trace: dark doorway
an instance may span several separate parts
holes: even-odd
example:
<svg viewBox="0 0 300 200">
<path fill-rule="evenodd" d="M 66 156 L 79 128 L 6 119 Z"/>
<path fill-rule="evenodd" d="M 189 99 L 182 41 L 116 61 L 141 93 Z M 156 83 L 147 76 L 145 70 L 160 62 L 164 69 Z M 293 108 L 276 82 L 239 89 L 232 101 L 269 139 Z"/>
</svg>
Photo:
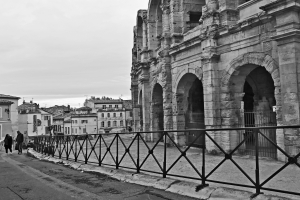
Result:
<svg viewBox="0 0 300 200">
<path fill-rule="evenodd" d="M 164 129 L 164 120 L 163 103 L 163 90 L 161 86 L 162 85 L 156 84 L 153 91 L 153 103 L 152 101 L 153 108 L 152 106 L 153 112 L 153 117 L 152 121 L 154 129 L 155 130 L 159 131 L 163 131 Z M 158 136 L 159 139 L 163 133 L 159 133 Z"/>
<path fill-rule="evenodd" d="M 187 101 L 188 103 L 188 107 L 185 115 L 186 129 L 203 129 L 205 128 L 204 119 L 204 101 L 203 90 L 203 86 L 200 80 L 199 79 L 195 79 L 188 93 Z M 192 146 L 199 147 L 203 146 L 204 144 L 204 132 L 202 131 L 189 131 L 188 134 L 188 144 L 192 144 Z M 191 143 L 198 137 L 196 136 L 201 135 L 193 144 Z"/>
<path fill-rule="evenodd" d="M 276 103 L 274 96 L 274 91 L 275 89 L 274 82 L 270 74 L 262 67 L 257 67 L 250 72 L 246 78 L 243 89 L 244 95 L 243 99 L 244 105 L 243 114 L 242 112 L 243 120 L 243 125 L 246 127 L 254 127 L 275 126 L 277 125 L 276 120 L 276 114 L 272 108 Z M 258 131 L 253 129 L 254 130 L 245 130 L 243 138 L 247 138 L 245 144 L 246 154 L 255 155 L 255 145 L 258 141 L 259 149 L 259 155 L 265 157 L 271 157 L 276 158 L 277 154 L 276 148 L 265 138 L 261 134 L 265 135 L 267 137 L 276 144 L 276 129 L 259 129 L 260 133 L 259 137 L 255 137 L 255 131 Z"/>
</svg>

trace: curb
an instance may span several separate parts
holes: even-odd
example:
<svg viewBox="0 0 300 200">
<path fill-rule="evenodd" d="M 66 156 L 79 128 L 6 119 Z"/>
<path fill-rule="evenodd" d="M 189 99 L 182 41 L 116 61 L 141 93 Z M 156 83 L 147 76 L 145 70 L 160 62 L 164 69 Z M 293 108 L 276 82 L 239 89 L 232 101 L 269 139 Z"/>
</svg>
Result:
<svg viewBox="0 0 300 200">
<path fill-rule="evenodd" d="M 140 173 L 140 174 L 131 173 L 123 170 L 118 169 L 118 170 L 110 168 L 98 166 L 79 163 L 71 161 L 67 161 L 49 156 L 43 155 L 30 148 L 27 151 L 27 155 L 38 159 L 42 161 L 46 161 L 51 162 L 57 164 L 62 164 L 71 168 L 77 170 L 84 172 L 94 172 L 106 175 L 117 180 L 129 183 L 131 183 L 154 188 L 181 195 L 199 199 L 212 200 L 278 200 L 296 200 L 294 199 L 270 195 L 265 195 L 261 194 L 254 198 L 250 198 L 253 193 L 246 191 L 222 187 L 211 187 L 211 186 L 203 188 L 202 190 L 196 191 L 196 189 L 199 184 L 191 182 L 166 178 L 162 178 Z"/>
</svg>

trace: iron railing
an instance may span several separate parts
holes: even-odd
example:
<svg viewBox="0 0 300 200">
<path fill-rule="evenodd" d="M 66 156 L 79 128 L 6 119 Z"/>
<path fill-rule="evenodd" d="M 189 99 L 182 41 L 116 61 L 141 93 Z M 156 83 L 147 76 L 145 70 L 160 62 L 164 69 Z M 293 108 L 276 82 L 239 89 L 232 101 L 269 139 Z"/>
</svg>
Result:
<svg viewBox="0 0 300 200">
<path fill-rule="evenodd" d="M 212 129 L 180 130 L 149 132 L 121 133 L 111 133 L 103 135 L 99 134 L 91 135 L 86 135 L 80 139 L 78 135 L 53 136 L 34 136 L 35 150 L 44 154 L 78 162 L 90 163 L 102 166 L 111 166 L 117 169 L 122 168 L 133 170 L 137 173 L 144 172 L 159 174 L 164 177 L 171 176 L 179 178 L 190 179 L 201 181 L 201 185 L 197 188 L 199 190 L 207 186 L 209 182 L 214 183 L 255 189 L 255 195 L 261 194 L 261 190 L 290 194 L 293 195 L 300 195 L 298 191 L 292 191 L 269 187 L 265 187 L 272 179 L 289 166 L 296 166 L 300 167 L 298 160 L 300 153 L 292 156 L 265 135 L 263 130 L 292 129 L 299 129 L 300 126 L 279 126 L 275 127 L 262 127 L 240 128 Z M 257 138 L 262 137 L 271 144 L 276 147 L 277 151 L 286 157 L 287 162 L 281 166 L 278 170 L 267 175 L 263 181 L 261 179 L 259 151 L 260 145 Z M 254 138 L 255 143 L 255 153 L 253 177 L 250 174 L 237 160 L 239 156 L 235 156 L 245 143 L 250 137 Z M 225 161 L 229 161 L 235 167 L 231 167 L 230 170 L 236 169 L 243 174 L 245 179 L 249 182 L 249 184 L 226 181 L 221 181 L 222 177 L 217 177 L 217 179 L 210 178 L 224 165 Z M 227 151 L 222 147 L 223 145 L 215 139 L 213 135 L 217 133 L 237 133 L 250 130 L 243 140 L 238 142 L 233 150 Z M 176 143 L 173 133 L 180 135 L 191 131 L 195 131 L 199 134 L 187 147 L 183 148 Z M 207 174 L 207 166 L 212 164 L 206 160 L 208 157 L 207 147 L 208 143 L 215 146 L 219 154 L 220 162 L 210 168 L 210 172 Z M 180 158 L 184 158 L 196 175 L 187 177 L 186 173 L 182 174 L 177 173 L 173 175 L 170 171 L 177 166 L 182 166 L 179 162 Z M 195 150 L 190 146 L 201 137 L 205 139 L 202 146 L 198 146 L 200 153 L 196 160 L 191 161 L 189 152 Z M 168 152 L 171 147 L 179 153 L 176 159 L 172 160 Z M 152 157 L 153 163 L 157 164 L 158 170 L 154 170 L 154 167 L 147 168 L 147 161 Z M 146 139 L 151 133 L 153 137 L 157 134 L 156 142 L 152 143 L 146 142 Z M 126 162 L 123 160 L 128 155 Z M 161 153 L 155 153 L 156 149 Z M 107 161 L 109 154 L 111 158 Z M 197 160 L 203 161 L 199 164 Z"/>
</svg>

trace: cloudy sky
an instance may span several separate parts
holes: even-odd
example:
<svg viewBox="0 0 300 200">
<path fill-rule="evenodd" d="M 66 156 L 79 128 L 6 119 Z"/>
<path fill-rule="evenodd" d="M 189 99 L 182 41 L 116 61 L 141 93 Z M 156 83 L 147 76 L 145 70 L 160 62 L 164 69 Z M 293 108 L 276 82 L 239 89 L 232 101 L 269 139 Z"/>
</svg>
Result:
<svg viewBox="0 0 300 200">
<path fill-rule="evenodd" d="M 18 96 L 28 101 L 32 99 L 43 106 L 69 104 L 74 107 L 82 104 L 86 96 L 109 96 L 115 98 L 121 97 L 125 99 L 130 99 L 130 84 L 131 50 L 133 43 L 133 29 L 138 9 L 147 9 L 148 0 L 30 0 L 0 0 L 1 4 L 0 9 L 0 50 L 1 88 L 0 93 Z"/>
</svg>

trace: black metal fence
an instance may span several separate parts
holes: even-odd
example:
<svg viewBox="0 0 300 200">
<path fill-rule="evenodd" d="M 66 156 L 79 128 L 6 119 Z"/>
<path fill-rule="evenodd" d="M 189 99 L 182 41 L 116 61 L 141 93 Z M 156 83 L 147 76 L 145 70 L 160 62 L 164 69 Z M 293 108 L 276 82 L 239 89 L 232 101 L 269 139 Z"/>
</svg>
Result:
<svg viewBox="0 0 300 200">
<path fill-rule="evenodd" d="M 299 170 L 300 166 L 298 159 L 300 157 L 300 153 L 292 156 L 287 153 L 266 135 L 264 130 L 291 129 L 299 129 L 300 126 L 279 126 L 277 127 L 262 127 L 240 128 L 214 129 L 181 130 L 171 131 L 146 132 L 126 133 L 116 133 L 79 136 L 75 135 L 56 136 L 52 137 L 48 136 L 37 136 L 34 138 L 35 150 L 44 154 L 77 162 L 92 163 L 101 166 L 108 166 L 132 170 L 137 173 L 144 172 L 159 174 L 164 177 L 171 176 L 179 178 L 198 180 L 202 183 L 198 188 L 199 190 L 207 186 L 209 182 L 214 183 L 255 189 L 255 195 L 260 194 L 262 190 L 284 193 L 295 195 L 300 195 L 299 190 L 291 191 L 282 189 L 283 183 L 278 189 L 271 186 L 267 187 L 268 183 L 274 179 L 290 166 Z M 258 138 L 263 138 L 276 148 L 278 152 L 286 157 L 287 162 L 283 163 L 279 163 L 280 167 L 271 173 L 267 174 L 261 172 L 260 165 L 259 149 L 261 148 Z M 254 148 L 255 154 L 253 160 L 253 167 L 248 169 L 244 163 L 246 160 L 239 161 L 238 151 L 244 147 L 245 143 L 251 137 L 254 141 Z M 229 171 L 237 170 L 247 180 L 240 183 L 226 180 L 222 182 L 222 177 L 218 177 L 218 173 L 216 171 L 220 170 L 226 163 L 230 163 Z M 223 145 L 220 139 L 216 139 L 216 134 L 227 135 L 235 134 L 238 139 L 241 132 L 249 131 L 242 141 L 237 140 L 236 146 L 229 151 L 224 149 Z M 180 137 L 174 137 L 175 134 L 183 137 L 192 131 L 196 131 L 198 134 L 194 141 L 184 148 L 175 142 Z M 206 151 L 208 145 L 213 146 L 218 154 L 218 163 L 212 165 L 212 161 L 205 161 L 212 156 Z M 193 170 L 194 175 L 188 176 L 189 171 L 184 169 L 182 173 L 171 173 L 171 170 L 176 167 L 182 167 L 182 159 L 189 165 L 189 170 Z M 201 137 L 206 141 L 196 149 L 190 147 Z M 156 142 L 146 142 L 146 138 L 154 138 Z M 177 152 L 176 156 L 170 154 L 170 150 Z M 152 158 L 151 166 L 146 162 Z M 197 151 L 197 154 L 191 154 L 192 151 Z M 267 168 L 267 172 L 272 171 Z M 217 178 L 212 178 L 214 174 Z M 157 170 L 154 169 L 154 163 Z"/>
</svg>

